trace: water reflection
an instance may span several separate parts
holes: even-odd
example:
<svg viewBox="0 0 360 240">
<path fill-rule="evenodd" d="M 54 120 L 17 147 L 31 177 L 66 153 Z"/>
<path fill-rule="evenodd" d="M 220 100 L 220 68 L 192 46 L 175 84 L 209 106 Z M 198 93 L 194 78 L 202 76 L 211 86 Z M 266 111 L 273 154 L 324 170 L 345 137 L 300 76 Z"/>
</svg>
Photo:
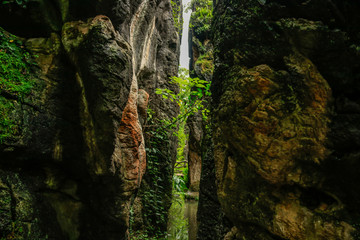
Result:
<svg viewBox="0 0 360 240">
<path fill-rule="evenodd" d="M 198 201 L 192 200 L 189 200 L 185 201 L 185 219 L 189 220 L 188 221 L 189 226 L 188 231 L 188 239 L 191 240 L 196 240 L 197 231 L 198 227 L 197 220 L 197 216 Z"/>
<path fill-rule="evenodd" d="M 168 240 L 196 240 L 197 228 L 197 220 L 196 218 L 198 202 L 193 200 L 184 200 L 184 197 L 181 195 L 174 195 L 174 199 L 170 211 L 169 215 L 168 232 Z"/>
</svg>

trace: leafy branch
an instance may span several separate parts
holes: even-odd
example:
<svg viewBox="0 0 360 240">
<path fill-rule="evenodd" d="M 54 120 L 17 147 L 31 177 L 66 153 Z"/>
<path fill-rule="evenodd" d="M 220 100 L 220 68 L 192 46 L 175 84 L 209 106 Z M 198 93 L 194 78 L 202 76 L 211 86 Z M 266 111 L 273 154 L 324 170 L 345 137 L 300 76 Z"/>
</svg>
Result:
<svg viewBox="0 0 360 240">
<path fill-rule="evenodd" d="M 197 35 L 203 39 L 208 38 L 210 33 L 211 24 L 213 17 L 213 1 L 211 0 L 192 0 L 191 5 L 190 3 L 189 9 L 190 7 L 193 11 L 191 15 L 190 27 L 194 30 Z"/>
<path fill-rule="evenodd" d="M 174 76 L 170 78 L 172 84 L 177 84 L 180 90 L 179 93 L 175 93 L 175 92 L 169 89 L 161 89 L 157 88 L 155 92 L 160 95 L 165 99 L 168 99 L 172 102 L 176 102 L 180 108 L 180 112 L 178 116 L 174 118 L 161 128 L 173 128 L 178 124 L 186 121 L 188 117 L 194 114 L 199 111 L 201 111 L 204 119 L 206 119 L 209 112 L 205 107 L 206 97 L 211 95 L 210 88 L 210 82 L 196 78 L 191 78 L 188 74 L 188 70 L 182 68 L 179 72 L 179 77 Z"/>
</svg>

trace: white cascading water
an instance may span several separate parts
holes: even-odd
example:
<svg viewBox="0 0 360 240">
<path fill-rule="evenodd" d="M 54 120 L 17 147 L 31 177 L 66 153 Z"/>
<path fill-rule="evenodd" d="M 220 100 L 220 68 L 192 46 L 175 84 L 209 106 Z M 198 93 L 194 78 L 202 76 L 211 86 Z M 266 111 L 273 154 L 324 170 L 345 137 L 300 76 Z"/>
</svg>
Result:
<svg viewBox="0 0 360 240">
<path fill-rule="evenodd" d="M 187 7 L 191 1 L 192 0 L 183 0 L 183 26 L 181 43 L 180 50 L 180 67 L 183 68 L 189 69 L 190 58 L 189 55 L 189 39 L 188 41 L 189 33 L 189 25 L 191 14 L 191 10 L 186 11 Z"/>
</svg>

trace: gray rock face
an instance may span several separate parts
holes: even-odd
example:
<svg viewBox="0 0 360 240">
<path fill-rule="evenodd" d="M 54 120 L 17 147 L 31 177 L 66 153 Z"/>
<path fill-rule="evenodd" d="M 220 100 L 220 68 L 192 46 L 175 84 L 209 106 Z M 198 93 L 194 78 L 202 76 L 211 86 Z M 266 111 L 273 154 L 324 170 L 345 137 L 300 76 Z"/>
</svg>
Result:
<svg viewBox="0 0 360 240">
<path fill-rule="evenodd" d="M 177 91 L 168 81 L 170 76 L 176 75 L 178 70 L 179 36 L 174 26 L 170 2 L 166 0 L 108 1 L 56 1 L 55 5 L 47 6 L 47 1 L 29 1 L 27 9 L 19 8 L 16 4 L 2 5 L 0 9 L 1 15 L 10 17 L 2 25 L 8 30 L 28 38 L 25 46 L 40 57 L 36 59 L 39 69 L 35 77 L 36 84 L 31 93 L 22 102 L 12 99 L 7 99 L 16 105 L 16 113 L 13 117 L 18 123 L 20 131 L 0 144 L 0 237 L 18 236 L 27 239 L 41 239 L 47 237 L 51 239 L 127 239 L 131 200 L 140 185 L 146 170 L 146 157 L 144 132 L 148 105 L 155 113 L 156 117 L 162 119 L 174 116 L 178 110 L 174 103 L 165 101 L 154 93 L 155 88 L 167 88 Z M 171 164 L 176 158 L 176 141 L 171 141 L 166 160 L 162 164 L 170 169 L 165 173 L 171 181 Z M 28 12 L 27 19 L 10 20 Z M 37 29 L 36 31 L 22 31 L 26 28 Z M 50 16 L 52 10 L 57 13 Z"/>
</svg>

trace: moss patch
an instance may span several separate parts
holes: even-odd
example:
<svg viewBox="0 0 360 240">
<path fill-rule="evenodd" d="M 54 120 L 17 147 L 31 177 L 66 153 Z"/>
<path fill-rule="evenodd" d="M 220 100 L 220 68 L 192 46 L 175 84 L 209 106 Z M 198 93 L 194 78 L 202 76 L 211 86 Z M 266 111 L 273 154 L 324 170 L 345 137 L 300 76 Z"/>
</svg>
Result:
<svg viewBox="0 0 360 240">
<path fill-rule="evenodd" d="M 183 21 L 181 14 L 181 9 L 182 11 L 181 5 L 182 4 L 175 0 L 171 0 L 172 13 L 174 21 L 174 25 L 179 33 L 180 32 L 181 32 Z"/>
<path fill-rule="evenodd" d="M 15 36 L 8 33 L 1 28 L 0 29 L 0 142 L 15 135 L 19 132 L 18 124 L 14 119 L 15 104 L 18 102 L 22 102 L 25 96 L 29 95 L 34 84 L 32 73 L 33 66 L 36 65 L 31 54 L 25 49 L 21 40 Z"/>
<path fill-rule="evenodd" d="M 209 74 L 212 75 L 214 70 L 214 68 L 213 57 L 212 52 L 208 52 L 203 55 L 200 55 L 200 56 L 196 62 L 196 65 L 199 65 L 200 69 L 201 67 L 201 72 L 205 74 Z"/>
</svg>

